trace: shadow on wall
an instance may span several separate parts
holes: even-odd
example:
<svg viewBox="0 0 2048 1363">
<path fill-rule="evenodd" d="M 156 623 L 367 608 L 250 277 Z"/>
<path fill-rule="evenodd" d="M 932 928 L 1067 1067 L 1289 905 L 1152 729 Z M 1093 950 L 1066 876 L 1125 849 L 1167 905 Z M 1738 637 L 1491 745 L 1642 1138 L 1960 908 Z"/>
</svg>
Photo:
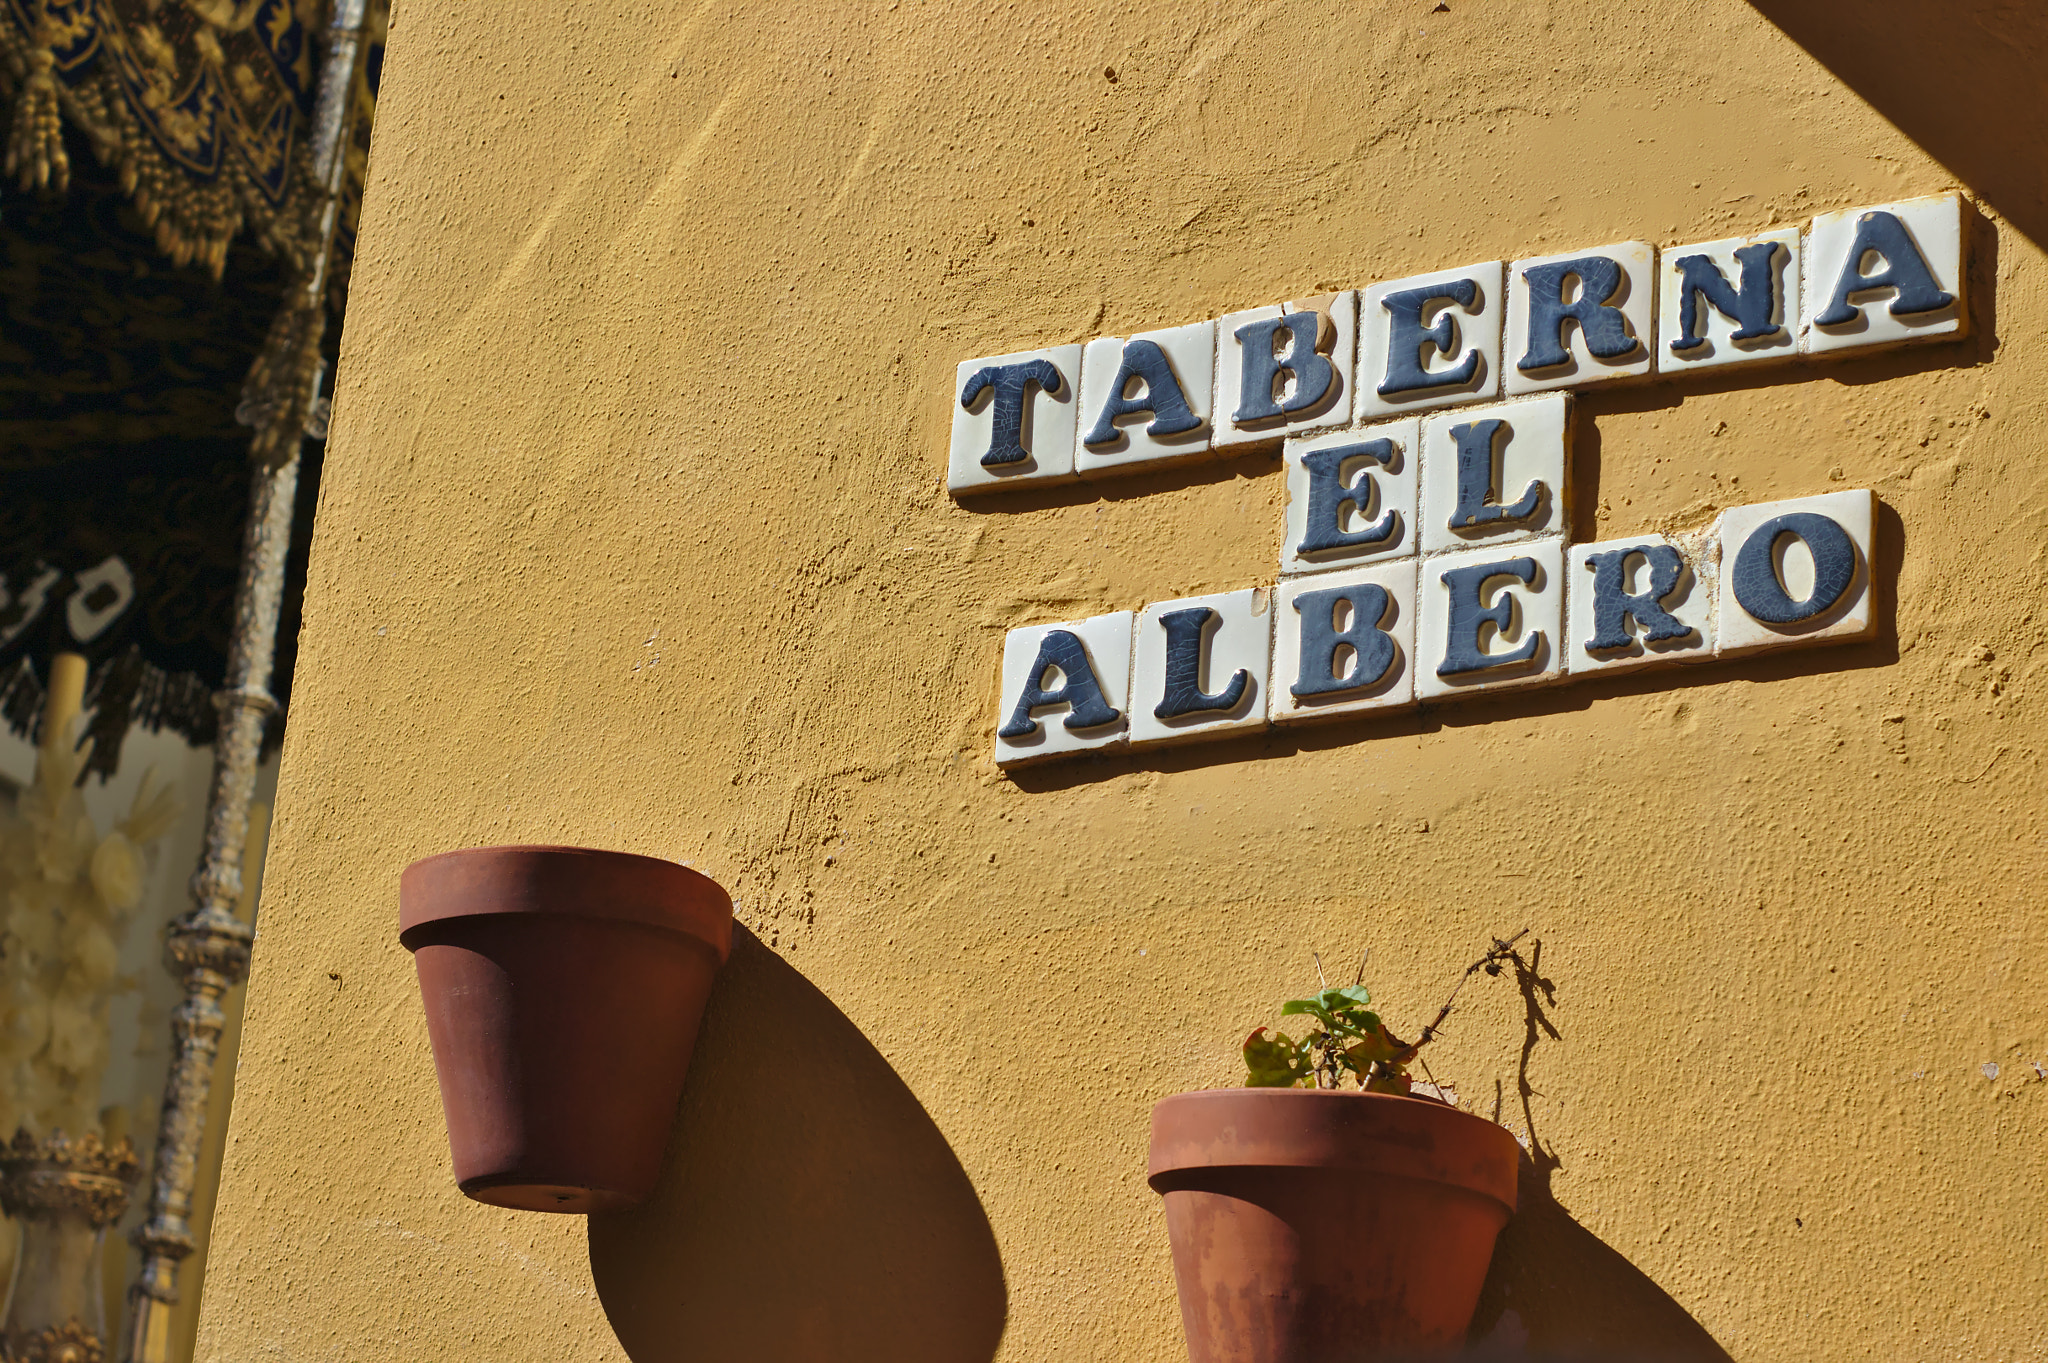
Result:
<svg viewBox="0 0 2048 1363">
<path fill-rule="evenodd" d="M 589 1241 L 593 1279 L 612 1328 L 634 1363 L 986 1363 L 994 1354 L 1006 1320 L 1007 1296 L 995 1238 L 974 1189 L 938 1128 L 891 1066 L 829 999 L 745 929 L 735 926 L 733 950 L 706 1012 L 659 1189 L 641 1208 L 590 1218 Z"/>
<path fill-rule="evenodd" d="M 1682 1306 L 1626 1258 L 1578 1223 L 1552 1194 L 1550 1184 L 1562 1161 L 1538 1137 L 1530 1101 L 1529 1058 L 1538 1044 L 1562 1039 L 1548 1011 L 1555 1001 L 1555 984 L 1540 974 L 1541 941 L 1526 958 L 1515 956 L 1517 984 L 1525 1004 L 1525 1027 L 1515 1096 L 1496 1094 L 1494 1120 L 1500 1120 L 1507 1101 L 1518 1103 L 1528 1139 L 1519 1174 L 1519 1209 L 1501 1234 L 1473 1323 L 1468 1363 L 1507 1363 L 1533 1359 L 1608 1363 L 1654 1359 L 1661 1363 L 1733 1363 L 1730 1356 Z"/>
<path fill-rule="evenodd" d="M 1750 0 L 1751 6 L 1940 163 L 2037 246 L 2048 246 L 2048 182 L 2039 169 L 2048 157 L 2048 86 L 2040 77 L 2042 52 L 2048 51 L 2048 9 L 2031 0 Z"/>
</svg>

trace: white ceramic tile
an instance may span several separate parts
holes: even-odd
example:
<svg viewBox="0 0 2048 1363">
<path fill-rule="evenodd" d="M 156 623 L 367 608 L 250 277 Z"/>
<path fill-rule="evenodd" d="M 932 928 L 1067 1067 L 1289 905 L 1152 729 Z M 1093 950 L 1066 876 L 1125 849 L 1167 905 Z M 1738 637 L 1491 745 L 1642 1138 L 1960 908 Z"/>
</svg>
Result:
<svg viewBox="0 0 2048 1363">
<path fill-rule="evenodd" d="M 1290 724 L 1365 712 L 1391 712 L 1414 705 L 1416 560 L 1407 560 L 1281 581 L 1274 602 L 1274 666 L 1269 715 L 1274 724 Z M 1364 618 L 1377 605 L 1377 619 Z"/>
<path fill-rule="evenodd" d="M 1417 552 L 1416 524 L 1420 420 L 1413 418 L 1289 440 L 1284 448 L 1288 500 L 1280 562 L 1283 574 L 1297 574 L 1409 556 Z"/>
<path fill-rule="evenodd" d="M 1174 461 L 1208 458 L 1212 433 L 1214 323 L 1206 321 L 1137 334 L 1129 338 L 1103 337 L 1086 343 L 1081 365 L 1079 432 L 1075 469 L 1084 477 L 1128 471 Z M 1156 394 L 1140 373 L 1162 358 L 1171 377 Z M 1169 386 L 1178 390 L 1181 401 L 1164 413 L 1149 404 L 1170 399 Z M 1120 402 L 1125 410 L 1104 423 L 1105 411 Z M 1121 373 L 1123 394 L 1116 391 Z"/>
<path fill-rule="evenodd" d="M 1088 750 L 1119 746 L 1126 743 L 1133 615 L 1127 610 L 1076 622 L 1028 626 L 1008 631 L 1003 652 L 994 760 L 1004 766 Z M 1115 718 L 1084 727 L 1068 727 L 1079 709 L 1084 716 L 1114 710 Z M 1028 687 L 1048 697 L 1042 704 L 1025 708 Z M 1091 676 L 1095 684 L 1088 694 L 1074 692 L 1077 681 L 1084 687 Z M 1028 721 L 1028 732 L 1003 732 L 1019 721 Z M 1084 709 L 1076 703 L 1084 699 L 1091 703 Z"/>
<path fill-rule="evenodd" d="M 1716 628 L 1718 654 L 1725 656 L 1772 648 L 1851 641 L 1871 637 L 1878 625 L 1871 579 L 1876 500 L 1872 490 L 1849 490 L 1817 496 L 1728 509 L 1719 520 L 1720 566 Z"/>
<path fill-rule="evenodd" d="M 1554 538 L 1422 559 L 1417 617 L 1418 641 L 1417 693 L 1424 701 L 1468 693 L 1555 682 L 1563 677 L 1563 611 L 1565 588 L 1562 541 Z"/>
<path fill-rule="evenodd" d="M 1578 675 L 1669 663 L 1708 661 L 1714 656 L 1714 597 L 1718 578 L 1713 559 L 1714 538 L 1710 531 L 1677 538 L 1651 534 L 1569 547 L 1567 554 L 1565 661 L 1568 673 Z"/>
<path fill-rule="evenodd" d="M 1265 727 L 1272 628 L 1271 589 L 1252 588 L 1149 605 L 1137 616 L 1129 739 L 1133 748 L 1221 737 Z M 1179 713 L 1160 715 L 1162 705 Z"/>
<path fill-rule="evenodd" d="M 1074 479 L 1078 391 L 1083 347 L 1072 344 L 1046 349 L 966 361 L 958 366 L 952 391 L 953 411 L 947 485 L 955 495 L 1012 486 L 1044 486 Z M 996 442 L 995 428 L 999 391 L 1009 390 L 1002 403 L 1006 424 L 1013 419 L 1017 428 L 1003 433 L 1026 452 L 1023 460 L 984 466 Z M 1048 365 L 1033 377 L 1017 372 L 998 377 L 996 368 Z M 1038 380 L 1049 373 L 1060 381 L 1051 392 Z M 974 399 L 962 400 L 972 380 Z"/>
<path fill-rule="evenodd" d="M 1961 196 L 1947 194 L 1821 215 L 1813 220 L 1805 246 L 1801 345 L 1809 353 L 1955 337 L 1967 331 L 1966 269 Z M 1887 242 L 1901 259 L 1891 261 L 1885 251 Z"/>
<path fill-rule="evenodd" d="M 1793 227 L 1754 235 L 1665 249 L 1658 254 L 1659 281 L 1657 367 L 1667 373 L 1795 357 L 1800 305 L 1800 233 Z"/>
<path fill-rule="evenodd" d="M 1482 408 L 1466 408 L 1424 417 L 1421 424 L 1421 484 L 1419 516 L 1422 552 L 1433 553 L 1563 533 L 1569 524 L 1571 395 L 1559 393 Z"/>
<path fill-rule="evenodd" d="M 1357 295 L 1355 290 L 1228 314 L 1217 322 L 1217 447 L 1243 449 L 1275 442 L 1282 437 L 1347 423 L 1352 417 Z M 1315 327 L 1317 352 L 1328 369 L 1320 394 L 1297 409 L 1292 406 L 1303 389 L 1299 372 L 1290 366 L 1274 369 L 1268 403 L 1286 410 L 1275 416 L 1240 421 L 1237 414 L 1245 404 L 1246 347 L 1237 334 L 1249 326 L 1263 329 L 1253 335 L 1267 337 L 1267 356 L 1277 355 L 1282 365 L 1292 356 L 1299 333 L 1309 330 L 1305 322 L 1274 327 L 1282 318 L 1306 318 L 1313 313 L 1323 320 Z"/>
<path fill-rule="evenodd" d="M 1653 361 L 1655 292 L 1654 249 L 1644 242 L 1624 242 L 1593 249 L 1515 262 L 1510 271 L 1502 357 L 1505 394 L 1514 396 L 1561 388 L 1572 388 L 1648 374 Z M 1591 323 L 1605 355 L 1595 355 L 1586 323 Z M 1606 275 L 1593 281 L 1607 287 L 1589 290 L 1587 274 Z M 1532 272 L 1542 300 L 1532 299 Z M 1585 273 L 1566 268 L 1580 262 Z"/>
<path fill-rule="evenodd" d="M 1363 420 L 1493 398 L 1500 394 L 1500 352 L 1503 322 L 1502 263 L 1497 261 L 1376 284 L 1360 292 L 1356 414 Z"/>
</svg>

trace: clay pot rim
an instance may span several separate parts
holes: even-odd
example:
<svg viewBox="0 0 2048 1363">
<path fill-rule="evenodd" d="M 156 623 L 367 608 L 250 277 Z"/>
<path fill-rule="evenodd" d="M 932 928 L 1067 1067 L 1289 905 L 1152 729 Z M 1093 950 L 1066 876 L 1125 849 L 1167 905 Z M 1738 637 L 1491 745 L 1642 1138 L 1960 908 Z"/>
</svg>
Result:
<svg viewBox="0 0 2048 1363">
<path fill-rule="evenodd" d="M 1521 1148 L 1505 1127 L 1438 1100 L 1361 1091 L 1239 1088 L 1188 1091 L 1162 1099 L 1153 1107 L 1147 1183 L 1162 1194 L 1207 1170 L 1266 1168 L 1349 1169 L 1378 1174 L 1424 1178 L 1484 1195 L 1515 1211 Z M 1236 1115 L 1263 1109 L 1264 1127 L 1239 1142 Z M 1278 1114 L 1271 1104 L 1295 1104 L 1293 1109 Z M 1232 1139 L 1219 1138 L 1227 1126 Z"/>
<path fill-rule="evenodd" d="M 608 920 L 690 937 L 711 948 L 721 966 L 731 954 L 732 902 L 724 888 L 700 871 L 657 857 L 613 850 L 548 844 L 505 844 L 446 850 L 411 863 L 400 876 L 400 942 L 415 951 L 426 927 L 456 919 L 549 916 Z M 592 893 L 572 897 L 558 893 L 561 886 L 589 881 Z"/>
</svg>

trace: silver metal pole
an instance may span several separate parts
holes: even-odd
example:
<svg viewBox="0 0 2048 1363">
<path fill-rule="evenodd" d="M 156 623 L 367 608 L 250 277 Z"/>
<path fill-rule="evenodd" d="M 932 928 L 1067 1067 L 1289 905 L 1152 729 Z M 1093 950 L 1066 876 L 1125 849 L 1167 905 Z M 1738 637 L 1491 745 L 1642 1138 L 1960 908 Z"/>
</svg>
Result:
<svg viewBox="0 0 2048 1363">
<path fill-rule="evenodd" d="M 204 850 L 191 886 L 195 907 L 170 925 L 165 965 L 183 986 L 184 998 L 172 1014 L 173 1052 L 165 1087 L 152 1168 L 148 1217 L 132 1236 L 143 1257 L 128 1294 L 129 1318 L 122 1358 L 128 1363 L 171 1363 L 170 1331 L 180 1263 L 195 1247 L 190 1215 L 224 1015 L 219 1002 L 245 977 L 254 933 L 234 912 L 242 887 L 240 866 L 265 723 L 278 707 L 269 691 L 299 475 L 301 442 L 314 415 L 329 263 L 339 219 L 349 112 L 363 46 L 365 0 L 336 0 L 314 118 L 312 159 L 322 199 L 316 254 L 290 292 L 251 383 L 270 392 L 247 392 L 237 416 L 256 425 L 250 501 L 224 687 L 214 698 L 219 714 Z"/>
</svg>

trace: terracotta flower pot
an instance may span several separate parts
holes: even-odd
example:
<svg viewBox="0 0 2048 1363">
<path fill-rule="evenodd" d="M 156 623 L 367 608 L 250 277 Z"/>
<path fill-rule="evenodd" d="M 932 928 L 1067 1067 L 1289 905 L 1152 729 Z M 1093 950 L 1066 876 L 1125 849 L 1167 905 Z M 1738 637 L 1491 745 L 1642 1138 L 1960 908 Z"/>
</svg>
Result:
<svg viewBox="0 0 2048 1363">
<path fill-rule="evenodd" d="M 645 856 L 566 847 L 506 846 L 448 852 L 414 863 L 401 876 L 400 942 L 414 954 L 457 1178 L 466 1195 L 494 1205 L 543 1211 L 588 1212 L 632 1205 L 652 1192 L 711 982 L 731 949 L 731 900 L 715 882 L 682 866 Z"/>
<path fill-rule="evenodd" d="M 1518 1145 L 1501 1126 L 1430 1100 L 1343 1091 L 1232 1089 L 1179 1094 L 1161 1101 L 1153 1111 L 1148 1181 L 1163 1197 L 1191 1363 L 1347 1363 L 1421 1356 L 1463 1345 L 1497 1236 L 1516 1205 Z"/>
</svg>

